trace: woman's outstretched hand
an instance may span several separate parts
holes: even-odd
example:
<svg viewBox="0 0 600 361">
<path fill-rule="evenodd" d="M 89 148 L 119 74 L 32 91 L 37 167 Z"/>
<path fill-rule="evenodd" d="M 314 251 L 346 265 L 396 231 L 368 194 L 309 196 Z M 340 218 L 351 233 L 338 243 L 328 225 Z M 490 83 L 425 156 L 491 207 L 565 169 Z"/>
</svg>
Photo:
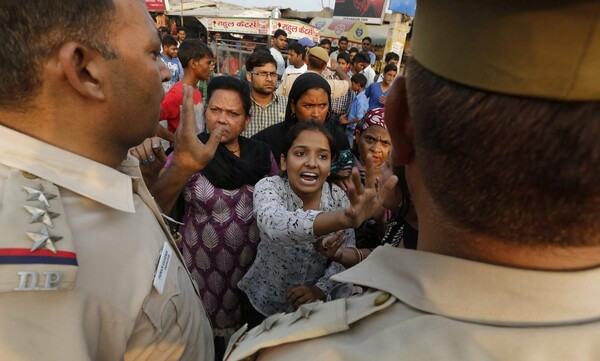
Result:
<svg viewBox="0 0 600 361">
<path fill-rule="evenodd" d="M 353 228 L 359 227 L 364 221 L 373 217 L 381 213 L 384 209 L 384 197 L 394 191 L 398 178 L 395 176 L 390 176 L 382 186 L 379 179 L 376 176 L 376 172 L 371 156 L 367 155 L 365 183 L 363 186 L 357 167 L 352 170 L 351 181 L 348 185 L 347 193 L 351 204 L 350 207 L 346 208 L 344 214 L 348 219 Z"/>
</svg>

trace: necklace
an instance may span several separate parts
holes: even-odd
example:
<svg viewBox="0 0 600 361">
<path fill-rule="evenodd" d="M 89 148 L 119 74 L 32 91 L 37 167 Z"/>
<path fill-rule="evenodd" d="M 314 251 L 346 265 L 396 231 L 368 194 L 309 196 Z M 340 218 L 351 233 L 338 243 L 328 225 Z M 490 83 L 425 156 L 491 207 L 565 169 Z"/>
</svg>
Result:
<svg viewBox="0 0 600 361">
<path fill-rule="evenodd" d="M 233 153 L 238 153 L 240 150 L 240 148 L 239 148 L 235 150 L 228 150 Z"/>
</svg>

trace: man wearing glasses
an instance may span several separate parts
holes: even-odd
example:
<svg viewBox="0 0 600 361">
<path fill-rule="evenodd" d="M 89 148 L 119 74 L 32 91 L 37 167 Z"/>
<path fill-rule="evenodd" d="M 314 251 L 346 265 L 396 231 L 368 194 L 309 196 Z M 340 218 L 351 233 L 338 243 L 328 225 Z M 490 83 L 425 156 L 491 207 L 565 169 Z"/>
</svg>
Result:
<svg viewBox="0 0 600 361">
<path fill-rule="evenodd" d="M 241 135 L 249 138 L 258 132 L 284 119 L 287 102 L 287 97 L 275 93 L 275 86 L 277 82 L 277 62 L 271 54 L 266 52 L 257 51 L 251 54 L 246 61 L 246 78 L 250 84 L 250 92 L 252 101 L 251 108 L 251 119 L 246 129 Z"/>
<path fill-rule="evenodd" d="M 372 51 L 372 40 L 371 38 L 367 36 L 362 41 L 362 51 L 366 52 L 369 54 L 370 60 L 370 65 L 372 66 L 374 65 L 376 60 L 376 56 Z"/>
</svg>

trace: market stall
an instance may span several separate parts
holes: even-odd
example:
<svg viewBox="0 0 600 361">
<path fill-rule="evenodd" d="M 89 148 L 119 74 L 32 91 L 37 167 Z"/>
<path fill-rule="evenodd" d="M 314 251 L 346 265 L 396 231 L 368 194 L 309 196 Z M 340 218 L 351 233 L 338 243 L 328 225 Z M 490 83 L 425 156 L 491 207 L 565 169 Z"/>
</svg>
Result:
<svg viewBox="0 0 600 361">
<path fill-rule="evenodd" d="M 201 23 L 207 30 L 207 39 L 214 39 L 213 34 L 225 34 L 229 36 L 210 42 L 216 57 L 216 68 L 219 73 L 231 75 L 239 75 L 247 56 L 253 51 L 256 46 L 261 44 L 269 46 L 271 37 L 277 29 L 283 29 L 288 35 L 288 39 L 298 39 L 307 37 L 315 42 L 319 41 L 319 30 L 315 27 L 298 20 L 274 18 L 247 18 L 225 17 L 198 17 Z"/>
</svg>

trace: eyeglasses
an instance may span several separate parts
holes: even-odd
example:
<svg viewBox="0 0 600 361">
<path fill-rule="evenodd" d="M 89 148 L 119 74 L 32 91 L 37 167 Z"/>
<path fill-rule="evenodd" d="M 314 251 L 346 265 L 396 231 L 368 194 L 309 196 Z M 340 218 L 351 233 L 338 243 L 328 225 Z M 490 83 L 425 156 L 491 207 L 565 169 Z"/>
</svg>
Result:
<svg viewBox="0 0 600 361">
<path fill-rule="evenodd" d="M 372 145 L 376 143 L 376 142 L 380 142 L 384 147 L 388 147 L 392 145 L 391 141 L 383 139 L 380 137 L 375 138 L 375 137 L 368 135 L 363 135 L 362 138 L 368 145 Z"/>
<path fill-rule="evenodd" d="M 275 78 L 277 77 L 277 73 L 275 72 L 258 72 L 250 71 L 250 73 L 259 77 L 264 78 L 269 78 L 267 77 Z"/>
<path fill-rule="evenodd" d="M 371 43 L 365 42 L 363 42 L 362 45 L 371 45 Z"/>
</svg>

